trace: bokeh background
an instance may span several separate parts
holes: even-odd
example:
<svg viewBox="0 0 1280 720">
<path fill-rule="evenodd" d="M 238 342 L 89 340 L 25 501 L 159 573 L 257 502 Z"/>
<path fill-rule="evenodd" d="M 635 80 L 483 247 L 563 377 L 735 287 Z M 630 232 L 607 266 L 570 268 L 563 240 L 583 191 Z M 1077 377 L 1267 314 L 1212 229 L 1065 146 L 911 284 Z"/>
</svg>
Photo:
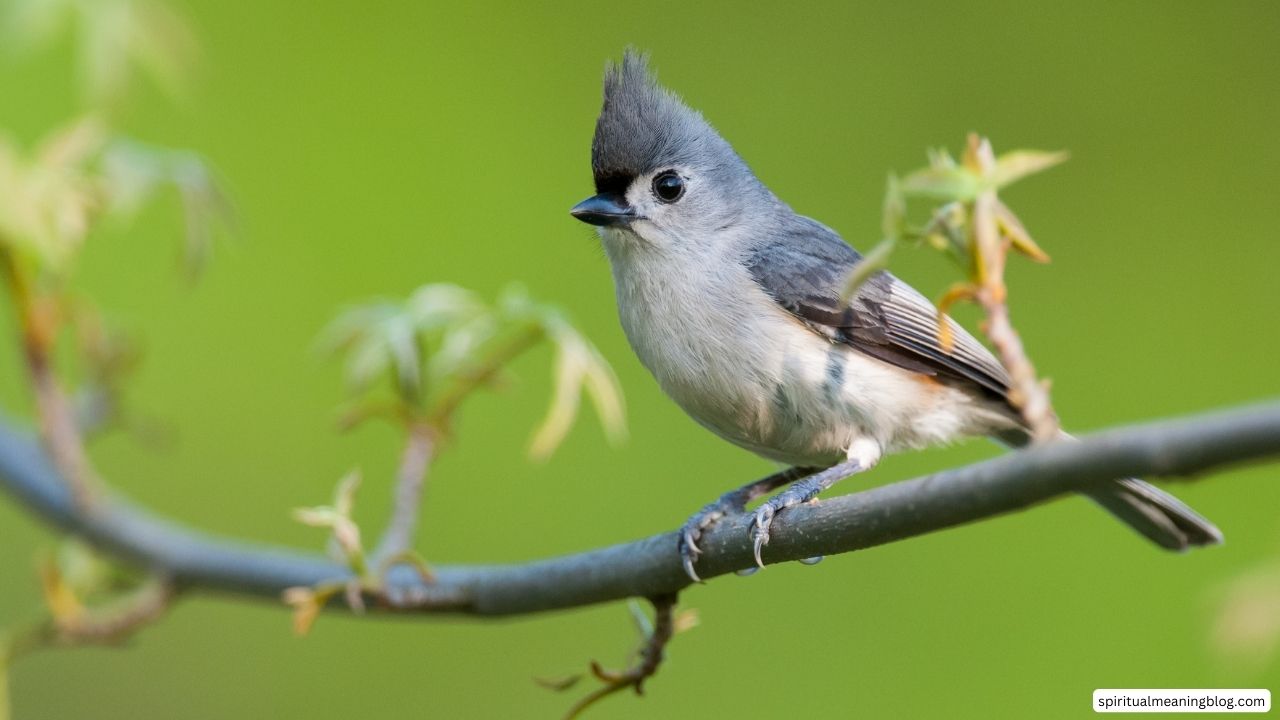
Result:
<svg viewBox="0 0 1280 720">
<path fill-rule="evenodd" d="M 126 494 L 181 521 L 212 531 L 318 549 L 323 534 L 289 520 L 289 508 L 322 502 L 349 467 L 367 472 L 357 516 L 374 530 L 385 515 L 399 440 L 389 427 L 335 432 L 342 373 L 312 352 L 315 335 L 344 305 L 444 280 L 493 296 L 513 280 L 565 308 L 614 365 L 628 396 L 629 443 L 612 449 L 588 413 L 549 463 L 529 463 L 525 448 L 550 391 L 550 350 L 520 360 L 515 386 L 474 399 L 432 477 L 420 549 L 434 563 L 514 562 L 624 541 L 672 528 L 713 496 L 772 467 L 701 430 L 665 398 L 631 353 L 616 320 L 609 270 L 592 232 L 566 212 L 590 192 L 589 147 L 604 63 L 630 44 L 650 50 L 661 79 L 703 111 L 779 195 L 865 249 L 876 240 L 885 174 L 922 166 L 926 146 L 957 146 L 974 129 L 1003 147 L 1068 148 L 1072 160 L 1006 194 L 1055 262 L 1046 268 L 1016 261 L 1010 271 L 1015 318 L 1068 426 L 1078 431 L 1246 402 L 1280 393 L 1277 192 L 1280 170 L 1280 5 L 1268 2 L 762 4 L 650 2 L 622 7 L 588 3 L 232 3 L 191 0 L 174 3 L 203 47 L 198 72 L 179 102 L 143 82 L 114 115 L 120 130 L 156 143 L 199 149 L 217 168 L 236 201 L 242 229 L 195 286 L 176 271 L 177 201 L 160 202 L 129 227 L 95 236 L 80 268 L 80 287 L 145 344 L 147 362 L 131 386 L 132 406 L 173 428 L 175 442 L 159 452 L 121 435 L 94 446 L 100 469 Z M 1280 687 L 1280 660 L 1267 650 L 1280 606 L 1266 604 L 1267 576 L 1280 560 L 1280 467 L 1237 469 L 1175 490 L 1226 530 L 1226 546 L 1176 557 L 1155 550 L 1082 500 L 1066 500 L 1020 514 L 869 551 L 714 582 L 684 594 L 703 624 L 678 638 L 645 698 L 616 697 L 593 717 L 794 716 L 1084 717 L 1095 687 Z M 25 657 L 11 673 L 16 718 L 558 717 L 572 701 L 532 682 L 580 671 L 592 657 L 617 666 L 636 641 L 622 604 L 505 621 L 394 621 L 324 616 L 305 640 L 293 637 L 283 608 L 204 596 L 188 599 L 121 650 L 73 649 Z M 0 126 L 26 144 L 79 111 L 73 42 L 31 53 L 6 52 L 0 67 Z M 55 539 L 8 500 L 0 501 L 0 625 L 35 617 L 40 604 L 32 557 Z M 873 475 L 840 485 L 841 493 L 991 456 L 997 449 L 978 443 L 886 460 Z M 1220 641 L 1223 605 L 1244 584 L 1260 587 L 1256 636 Z M 922 249 L 896 255 L 894 270 L 934 296 L 953 278 L 945 259 Z M 11 339 L 0 346 L 0 398 L 7 413 L 28 411 Z"/>
</svg>

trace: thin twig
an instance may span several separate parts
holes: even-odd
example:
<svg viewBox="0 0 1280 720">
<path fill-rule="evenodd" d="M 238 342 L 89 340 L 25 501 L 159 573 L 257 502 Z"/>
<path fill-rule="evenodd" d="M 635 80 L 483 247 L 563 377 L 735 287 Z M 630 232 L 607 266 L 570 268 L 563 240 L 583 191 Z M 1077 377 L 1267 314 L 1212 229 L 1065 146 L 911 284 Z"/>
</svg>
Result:
<svg viewBox="0 0 1280 720">
<path fill-rule="evenodd" d="M 458 374 L 458 380 L 432 401 L 428 421 L 436 427 L 447 427 L 449 421 L 463 400 L 472 392 L 491 381 L 514 358 L 537 344 L 544 335 L 544 331 L 540 326 L 532 325 L 507 338 L 502 344 L 486 352 L 483 362 Z"/>
<path fill-rule="evenodd" d="M 160 578 L 151 578 L 129 594 L 102 608 L 90 608 L 74 617 L 63 618 L 55 617 L 54 621 L 59 642 L 74 644 L 117 644 L 143 627 L 160 618 L 170 606 L 176 592 L 172 583 Z"/>
<path fill-rule="evenodd" d="M 978 286 L 975 297 L 987 316 L 982 327 L 998 354 L 1012 381 L 1010 400 L 1021 412 L 1036 442 L 1051 440 L 1059 435 L 1058 420 L 1052 408 L 1047 387 L 1038 380 L 1035 370 L 1009 317 L 1004 274 L 1009 243 L 1001 237 L 997 215 L 1000 207 L 996 190 L 994 186 L 978 194 L 974 202 L 973 219 L 975 275 Z M 975 134 L 970 134 L 965 161 L 977 165 L 973 169 L 982 177 L 989 177 L 995 172 L 996 158 L 989 142 Z"/>
<path fill-rule="evenodd" d="M 381 567 L 388 559 L 408 553 L 413 548 L 420 514 L 422 496 L 426 478 L 433 457 L 436 441 L 436 431 L 430 424 L 415 420 L 408 425 L 406 441 L 397 473 L 393 509 L 388 525 L 378 543 L 372 557 L 372 567 Z"/>
<path fill-rule="evenodd" d="M 664 659 L 665 649 L 675 632 L 674 611 L 677 600 L 676 592 L 649 598 L 653 606 L 655 615 L 651 631 L 645 636 L 635 664 L 623 671 L 608 671 L 595 661 L 590 662 L 592 675 L 604 684 L 574 704 L 566 714 L 566 720 L 572 720 L 597 702 L 615 693 L 631 687 L 637 695 L 642 695 L 644 682 L 656 673 Z"/>
<path fill-rule="evenodd" d="M 1058 436 L 1059 426 L 1057 417 L 1052 407 L 1047 387 L 1038 379 L 1033 365 L 1026 354 L 1019 335 L 1010 322 L 1007 304 L 992 297 L 994 293 L 983 287 L 976 295 L 986 314 L 986 320 L 983 326 L 986 335 L 996 349 L 1002 363 L 1010 373 L 1012 384 L 1010 399 L 1020 410 L 1029 427 L 1036 442 L 1052 440 Z"/>
<path fill-rule="evenodd" d="M 778 562 L 833 555 L 889 543 L 1029 507 L 1121 476 L 1167 477 L 1186 476 L 1246 461 L 1280 457 L 1280 400 L 1265 404 L 1110 430 L 1072 443 L 1046 443 L 976 464 L 793 508 L 774 523 L 769 559 Z M 27 436 L 0 421 L 0 485 L 33 514 L 116 557 L 168 575 L 178 587 L 250 596 L 277 602 L 285 588 L 351 581 L 352 569 L 323 555 L 217 537 L 158 518 L 120 499 L 107 499 L 96 513 L 80 511 L 49 459 Z M 677 550 L 677 531 L 637 541 L 562 557 L 515 565 L 437 566 L 431 583 L 412 568 L 398 567 L 387 573 L 385 592 L 408 600 L 389 608 L 373 596 L 370 611 L 470 614 L 484 616 L 517 615 L 676 592 L 690 585 Z M 699 568 L 705 579 L 754 566 L 746 515 L 725 518 L 699 540 L 704 553 Z M 1073 542 L 1069 535 L 1043 542 Z"/>
<path fill-rule="evenodd" d="M 87 455 L 74 408 L 58 382 L 53 366 L 52 353 L 57 323 L 47 298 L 43 303 L 30 284 L 29 279 L 19 267 L 11 251 L 0 249 L 0 260 L 17 313 L 25 365 L 34 394 L 36 409 L 40 424 L 42 439 L 52 459 L 71 488 L 77 505 L 85 509 L 92 507 L 101 491 L 102 484 Z"/>
</svg>

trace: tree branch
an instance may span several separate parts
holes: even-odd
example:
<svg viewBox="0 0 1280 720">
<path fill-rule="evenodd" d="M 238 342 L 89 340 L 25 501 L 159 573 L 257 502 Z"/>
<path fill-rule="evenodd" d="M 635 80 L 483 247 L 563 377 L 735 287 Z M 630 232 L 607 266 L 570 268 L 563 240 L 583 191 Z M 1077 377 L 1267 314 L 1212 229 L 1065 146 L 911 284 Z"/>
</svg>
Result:
<svg viewBox="0 0 1280 720">
<path fill-rule="evenodd" d="M 414 420 L 408 424 L 406 441 L 397 473 L 391 517 L 372 555 L 372 566 L 381 567 L 385 561 L 409 552 L 413 549 L 421 508 L 423 491 L 427 474 L 433 458 L 437 441 L 437 432 L 434 427 L 424 422 Z"/>
<path fill-rule="evenodd" d="M 1239 462 L 1280 457 L 1280 400 L 1265 404 L 1116 429 L 1070 441 L 1041 445 L 972 465 L 793 508 L 776 521 L 766 559 L 777 562 L 842 553 L 896 541 L 1027 507 L 1119 476 L 1180 477 Z M 284 589 L 350 579 L 350 569 L 321 555 L 211 536 L 151 515 L 124 500 L 110 498 L 92 513 L 83 513 L 36 441 L 0 422 L 0 485 L 34 514 L 104 550 L 169 577 L 178 589 L 211 590 L 277 600 Z M 437 566 L 435 581 L 429 583 L 410 567 L 395 567 L 388 576 L 384 598 L 371 598 L 372 609 L 499 616 L 554 610 L 633 597 L 652 597 L 675 592 L 689 585 L 676 550 L 675 531 L 629 543 L 520 565 Z M 699 569 L 706 578 L 753 566 L 747 516 L 726 518 L 702 538 L 704 553 Z"/>
</svg>

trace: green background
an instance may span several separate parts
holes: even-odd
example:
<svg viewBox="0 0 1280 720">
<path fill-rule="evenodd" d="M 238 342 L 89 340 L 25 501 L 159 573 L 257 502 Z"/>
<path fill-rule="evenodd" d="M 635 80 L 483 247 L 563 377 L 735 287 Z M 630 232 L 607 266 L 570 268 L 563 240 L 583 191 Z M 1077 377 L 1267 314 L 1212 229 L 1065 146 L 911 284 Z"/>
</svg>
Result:
<svg viewBox="0 0 1280 720">
<path fill-rule="evenodd" d="M 117 119 L 135 137 L 203 151 L 231 187 L 244 227 L 195 287 L 175 272 L 176 202 L 160 203 L 132 228 L 97 236 L 82 263 L 82 288 L 145 342 L 147 362 L 132 386 L 133 406 L 175 429 L 173 447 L 157 453 L 124 436 L 94 446 L 100 468 L 123 492 L 172 517 L 215 532 L 318 548 L 323 534 L 289 520 L 289 508 L 326 501 L 337 478 L 354 465 L 367 473 L 357 515 L 373 531 L 385 515 L 398 441 L 386 426 L 335 433 L 341 371 L 312 353 L 314 335 L 345 304 L 444 280 L 494 295 L 513 279 L 566 308 L 614 365 L 627 392 L 631 441 L 613 450 L 594 421 L 581 422 L 549 463 L 526 461 L 527 440 L 549 394 L 550 351 L 543 349 L 518 362 L 516 385 L 471 401 L 432 477 L 420 548 L 433 563 L 514 562 L 625 541 L 671 528 L 718 493 L 772 467 L 701 430 L 664 396 L 630 352 L 616 319 L 608 268 L 592 231 L 566 214 L 590 190 L 589 147 L 604 63 L 630 44 L 651 50 L 660 77 L 709 118 L 781 197 L 865 249 L 877 238 L 885 173 L 922 166 L 926 146 L 958 146 L 968 130 L 985 132 L 999 148 L 1069 149 L 1072 161 L 1006 195 L 1055 262 L 1046 268 L 1019 261 L 1010 268 L 1015 318 L 1068 426 L 1080 431 L 1278 395 L 1280 111 L 1280 5 L 1268 2 L 991 3 L 633 4 L 323 3 L 181 2 L 205 49 L 200 71 L 180 104 L 143 85 Z M 1086 717 L 1095 687 L 1280 687 L 1277 659 L 1253 663 L 1215 653 L 1209 640 L 1224 588 L 1280 551 L 1276 467 L 1236 470 L 1175 491 L 1225 529 L 1226 546 L 1182 556 L 1160 553 L 1080 499 L 932 536 L 697 587 L 681 599 L 701 613 L 702 626 L 677 638 L 645 698 L 615 697 L 592 716 Z M 552 694 L 531 680 L 581 671 L 592 657 L 617 666 L 636 640 L 622 604 L 506 621 L 321 618 L 310 637 L 295 639 L 282 608 L 206 596 L 190 598 L 122 650 L 75 649 L 25 657 L 12 674 L 16 718 L 557 717 L 578 693 Z M 27 142 L 77 112 L 69 45 L 0 64 L 0 124 Z M 53 538 L 8 501 L 0 502 L 0 625 L 35 617 L 40 601 L 31 558 Z M 997 449 L 981 442 L 886 460 L 871 476 L 842 483 L 840 493 L 990 456 Z M 938 254 L 908 249 L 894 257 L 895 272 L 936 296 L 954 272 Z M 26 411 L 11 340 L 0 359 L 3 407 Z"/>
</svg>

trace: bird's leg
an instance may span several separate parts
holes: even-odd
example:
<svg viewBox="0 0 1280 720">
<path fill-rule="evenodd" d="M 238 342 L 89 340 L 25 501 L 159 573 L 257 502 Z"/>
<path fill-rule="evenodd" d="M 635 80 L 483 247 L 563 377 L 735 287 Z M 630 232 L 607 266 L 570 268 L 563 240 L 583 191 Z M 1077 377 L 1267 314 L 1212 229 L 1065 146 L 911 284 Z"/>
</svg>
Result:
<svg viewBox="0 0 1280 720">
<path fill-rule="evenodd" d="M 798 480 L 782 492 L 766 501 L 757 510 L 749 530 L 753 542 L 755 561 L 763 569 L 762 550 L 770 541 L 770 529 L 776 514 L 789 507 L 810 501 L 840 480 L 869 469 L 877 463 L 881 454 L 880 445 L 874 441 L 859 438 L 848 449 L 846 461 Z"/>
<path fill-rule="evenodd" d="M 686 574 L 695 582 L 702 582 L 695 570 L 695 565 L 701 551 L 697 544 L 703 533 L 719 520 L 727 515 L 744 513 L 747 504 L 757 498 L 767 494 L 777 488 L 791 483 L 812 473 L 815 469 L 793 467 L 760 479 L 724 494 L 689 518 L 680 529 L 678 546 Z"/>
</svg>

